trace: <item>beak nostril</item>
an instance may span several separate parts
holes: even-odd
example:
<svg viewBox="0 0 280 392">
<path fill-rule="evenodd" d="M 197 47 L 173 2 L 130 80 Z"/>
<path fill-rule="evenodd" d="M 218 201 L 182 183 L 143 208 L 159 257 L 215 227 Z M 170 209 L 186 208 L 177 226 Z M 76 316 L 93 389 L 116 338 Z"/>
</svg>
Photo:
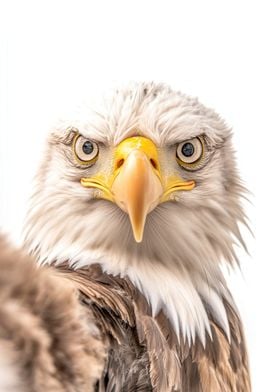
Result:
<svg viewBox="0 0 280 392">
<path fill-rule="evenodd" d="M 123 157 L 122 159 L 118 160 L 116 164 L 116 168 L 118 169 L 119 168 L 123 165 L 124 161 Z"/>
<path fill-rule="evenodd" d="M 152 157 L 150 160 L 150 162 L 155 169 L 157 170 L 158 168 L 158 166 L 156 162 Z"/>
</svg>

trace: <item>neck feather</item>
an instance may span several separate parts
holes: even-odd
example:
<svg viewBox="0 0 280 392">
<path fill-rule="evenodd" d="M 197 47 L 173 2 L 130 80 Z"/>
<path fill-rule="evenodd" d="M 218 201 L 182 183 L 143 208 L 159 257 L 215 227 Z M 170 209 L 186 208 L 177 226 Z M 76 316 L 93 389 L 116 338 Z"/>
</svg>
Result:
<svg viewBox="0 0 280 392">
<path fill-rule="evenodd" d="M 131 265 L 118 263 L 114 261 L 107 255 L 91 252 L 87 254 L 73 256 L 74 253 L 68 249 L 69 253 L 64 251 L 64 257 L 56 258 L 56 265 L 68 260 L 71 267 L 80 268 L 94 264 L 99 264 L 104 272 L 115 276 L 128 277 L 137 289 L 144 295 L 151 307 L 153 316 L 156 316 L 161 309 L 170 321 L 178 337 L 182 336 L 191 344 L 195 342 L 197 336 L 204 346 L 208 334 L 211 339 L 211 330 L 208 316 L 209 312 L 230 340 L 230 333 L 227 315 L 224 305 L 224 299 L 229 300 L 227 290 L 225 286 L 221 274 L 221 279 L 216 281 L 215 287 L 209 284 L 209 281 L 197 274 L 192 274 L 186 269 L 179 272 L 174 271 L 159 263 L 145 262 L 131 263 Z M 53 263 L 49 257 L 47 263 Z"/>
</svg>

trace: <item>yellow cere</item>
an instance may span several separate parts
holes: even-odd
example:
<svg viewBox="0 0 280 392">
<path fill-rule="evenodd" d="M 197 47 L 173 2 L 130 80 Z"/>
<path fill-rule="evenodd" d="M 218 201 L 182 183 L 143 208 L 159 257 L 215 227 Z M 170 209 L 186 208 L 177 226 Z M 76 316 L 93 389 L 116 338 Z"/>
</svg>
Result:
<svg viewBox="0 0 280 392">
<path fill-rule="evenodd" d="M 152 163 L 159 177 L 159 164 L 157 147 L 155 145 L 152 140 L 141 136 L 135 136 L 126 139 L 121 142 L 116 148 L 114 157 L 115 165 L 115 171 L 119 169 L 121 161 L 126 159 L 130 152 L 134 150 L 139 150 L 145 153 L 147 157 Z"/>
</svg>

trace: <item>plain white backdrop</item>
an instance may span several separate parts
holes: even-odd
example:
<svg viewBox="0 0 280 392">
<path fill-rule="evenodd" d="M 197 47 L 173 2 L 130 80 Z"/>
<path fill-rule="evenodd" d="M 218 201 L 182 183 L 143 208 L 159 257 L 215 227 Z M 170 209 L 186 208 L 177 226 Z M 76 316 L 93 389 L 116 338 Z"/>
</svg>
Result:
<svg viewBox="0 0 280 392">
<path fill-rule="evenodd" d="M 1 62 L 0 75 L 0 226 L 15 242 L 20 243 L 20 233 L 32 185 L 32 179 L 40 159 L 46 133 L 56 118 L 77 103 L 117 85 L 134 80 L 154 80 L 168 83 L 174 88 L 199 97 L 203 103 L 216 109 L 227 121 L 234 130 L 234 140 L 240 172 L 252 194 L 250 198 L 252 203 L 246 205 L 255 239 L 245 230 L 244 235 L 251 256 L 238 250 L 243 273 L 236 271 L 229 276 L 229 282 L 239 306 L 244 323 L 248 342 L 254 392 L 280 391 L 279 372 L 280 331 L 279 308 L 280 293 L 279 220 L 279 145 L 280 81 L 279 40 L 280 34 L 277 1 L 121 1 L 0 1 Z"/>
</svg>

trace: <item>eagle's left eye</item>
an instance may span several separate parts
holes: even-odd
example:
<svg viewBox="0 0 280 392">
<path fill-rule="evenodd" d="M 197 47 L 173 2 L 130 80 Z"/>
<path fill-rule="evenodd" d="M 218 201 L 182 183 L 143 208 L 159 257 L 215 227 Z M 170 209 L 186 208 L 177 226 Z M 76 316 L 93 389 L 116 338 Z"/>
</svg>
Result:
<svg viewBox="0 0 280 392">
<path fill-rule="evenodd" d="M 183 166 L 190 169 L 197 165 L 201 160 L 203 158 L 204 150 L 204 146 L 202 138 L 198 137 L 192 139 L 184 141 L 178 144 L 176 153 L 177 161 Z"/>
<path fill-rule="evenodd" d="M 81 135 L 78 134 L 74 139 L 73 144 L 73 150 L 76 158 L 79 163 L 88 165 L 94 163 L 98 155 L 99 150 L 98 147 L 97 143 L 96 143 L 91 140 L 85 138 Z"/>
</svg>

